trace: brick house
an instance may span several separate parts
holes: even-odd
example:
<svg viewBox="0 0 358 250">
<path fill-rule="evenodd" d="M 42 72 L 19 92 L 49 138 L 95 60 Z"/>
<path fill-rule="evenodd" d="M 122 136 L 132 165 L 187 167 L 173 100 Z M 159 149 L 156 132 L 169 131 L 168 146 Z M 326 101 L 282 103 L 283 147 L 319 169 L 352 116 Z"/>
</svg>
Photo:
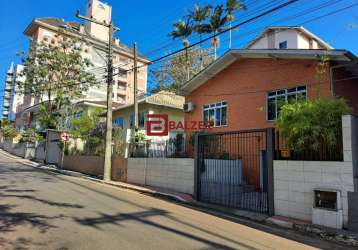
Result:
<svg viewBox="0 0 358 250">
<path fill-rule="evenodd" d="M 356 97 L 358 93 L 358 70 L 357 57 L 347 50 L 295 49 L 244 49 L 229 51 L 189 81 L 183 85 L 180 91 L 185 97 L 185 103 L 191 103 L 194 109 L 189 112 L 185 113 L 185 121 L 214 121 L 213 131 L 230 131 L 273 127 L 279 111 L 278 102 L 282 100 L 288 101 L 303 98 L 313 99 L 322 96 L 342 96 L 353 109 L 353 114 L 358 115 L 358 101 Z M 329 60 L 325 65 L 323 73 L 318 73 L 317 68 L 322 61 L 323 56 Z"/>
</svg>

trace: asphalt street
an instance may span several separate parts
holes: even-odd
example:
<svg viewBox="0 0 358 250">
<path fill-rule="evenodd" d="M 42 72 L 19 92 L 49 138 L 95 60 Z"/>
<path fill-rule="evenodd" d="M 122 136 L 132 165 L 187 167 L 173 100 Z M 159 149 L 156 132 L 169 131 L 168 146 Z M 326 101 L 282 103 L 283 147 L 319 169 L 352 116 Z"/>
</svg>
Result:
<svg viewBox="0 0 358 250">
<path fill-rule="evenodd" d="M 198 210 L 135 192 L 106 185 L 74 177 L 66 176 L 33 168 L 18 162 L 0 152 L 0 249 L 52 249 L 56 250 L 79 249 L 107 250 L 116 249 L 267 249 L 309 249 L 314 247 L 329 249 L 345 249 L 343 247 L 305 236 L 297 235 L 282 229 L 271 230 L 266 227 L 261 228 L 220 218 Z"/>
</svg>

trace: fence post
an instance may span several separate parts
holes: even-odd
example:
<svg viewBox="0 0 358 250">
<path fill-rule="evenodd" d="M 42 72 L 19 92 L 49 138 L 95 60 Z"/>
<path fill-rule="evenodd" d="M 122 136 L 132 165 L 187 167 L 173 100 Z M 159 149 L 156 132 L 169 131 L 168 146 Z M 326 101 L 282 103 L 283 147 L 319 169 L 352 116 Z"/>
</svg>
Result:
<svg viewBox="0 0 358 250">
<path fill-rule="evenodd" d="M 274 128 L 271 128 L 267 129 L 267 158 L 266 156 L 267 162 L 267 171 L 268 185 L 267 189 L 268 195 L 268 212 L 269 216 L 273 216 L 274 214 L 274 179 L 273 164 L 275 148 L 275 132 Z"/>
<path fill-rule="evenodd" d="M 200 175 L 199 169 L 200 165 L 199 160 L 199 137 L 198 133 L 195 133 L 194 142 L 194 199 L 197 200 L 199 199 L 198 184 L 199 186 L 199 173 Z"/>
</svg>

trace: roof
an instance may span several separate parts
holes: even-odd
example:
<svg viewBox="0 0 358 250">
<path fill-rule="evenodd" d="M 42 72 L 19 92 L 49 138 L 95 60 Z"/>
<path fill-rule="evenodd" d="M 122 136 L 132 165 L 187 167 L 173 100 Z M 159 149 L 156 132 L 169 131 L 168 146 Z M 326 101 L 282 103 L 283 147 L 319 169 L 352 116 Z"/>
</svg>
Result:
<svg viewBox="0 0 358 250">
<path fill-rule="evenodd" d="M 85 106 L 91 106 L 95 107 L 106 108 L 107 106 L 107 102 L 106 100 L 102 101 L 98 101 L 85 99 L 86 100 L 82 100 L 75 103 L 76 105 L 80 105 L 83 104 Z M 113 107 L 118 107 L 124 105 L 118 102 L 114 101 L 113 101 L 112 104 Z"/>
<path fill-rule="evenodd" d="M 161 91 L 157 93 L 147 97 L 138 100 L 138 104 L 149 104 L 161 106 L 175 109 L 179 109 L 182 110 L 185 102 L 185 98 L 184 97 L 168 91 Z M 129 104 L 118 107 L 112 111 L 115 111 L 122 110 L 133 106 L 135 104 Z"/>
<path fill-rule="evenodd" d="M 309 49 L 311 50 L 303 49 L 287 49 L 283 50 L 277 49 L 236 49 L 234 50 L 230 50 L 217 60 L 208 66 L 187 82 L 182 86 L 179 92 L 184 95 L 188 94 L 195 90 L 213 77 L 236 61 L 242 58 L 266 58 L 273 59 L 271 58 L 282 59 L 301 59 L 320 60 L 322 56 L 328 56 L 330 61 L 346 64 L 352 62 L 357 61 L 357 57 L 349 51 L 345 50 L 329 50 Z"/>
<path fill-rule="evenodd" d="M 268 27 L 258 36 L 247 44 L 245 47 L 247 49 L 250 47 L 267 34 L 268 32 L 273 31 L 279 32 L 283 30 L 296 30 L 304 34 L 309 37 L 313 38 L 314 39 L 322 46 L 327 49 L 333 49 L 333 47 L 319 37 L 312 33 L 302 26 L 272 26 Z"/>
<path fill-rule="evenodd" d="M 65 30 L 67 27 L 72 28 L 69 30 L 73 33 L 77 33 L 77 35 L 81 35 L 81 37 L 85 37 L 94 41 L 104 46 L 108 45 L 103 41 L 91 35 L 86 32 L 81 32 L 81 24 L 77 22 L 66 22 L 64 19 L 52 17 L 45 17 L 43 18 L 36 18 L 32 20 L 32 21 L 27 27 L 24 32 L 25 35 L 30 36 L 31 36 L 34 31 L 35 26 L 44 26 L 48 28 L 57 30 L 61 29 Z M 130 48 L 122 43 L 121 42 L 118 46 L 114 44 L 114 49 L 115 49 L 126 52 L 130 54 L 133 54 L 134 52 L 132 48 Z M 139 59 L 143 60 L 148 61 L 148 60 L 145 56 L 140 53 L 138 53 Z"/>
</svg>

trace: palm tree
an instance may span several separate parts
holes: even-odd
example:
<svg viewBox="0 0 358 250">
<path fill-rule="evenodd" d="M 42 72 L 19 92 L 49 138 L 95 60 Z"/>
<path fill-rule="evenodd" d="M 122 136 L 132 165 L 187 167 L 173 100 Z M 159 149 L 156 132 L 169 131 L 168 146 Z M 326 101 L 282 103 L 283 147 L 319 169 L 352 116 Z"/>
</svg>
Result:
<svg viewBox="0 0 358 250">
<path fill-rule="evenodd" d="M 187 76 L 188 74 L 187 80 L 190 80 L 190 68 L 188 57 L 188 48 L 190 45 L 190 43 L 188 39 L 191 34 L 192 34 L 193 30 L 191 17 L 187 16 L 185 20 L 186 21 L 180 20 L 176 23 L 173 24 L 174 28 L 174 30 L 168 35 L 170 36 L 174 39 L 181 38 L 183 39 L 183 45 L 185 49 L 187 66 Z"/>
<path fill-rule="evenodd" d="M 202 28 L 204 32 L 209 33 L 214 33 L 214 37 L 212 43 L 214 47 L 214 51 L 215 55 L 214 58 L 216 61 L 217 55 L 217 49 L 220 45 L 220 38 L 216 36 L 217 33 L 223 30 L 223 28 L 226 24 L 227 20 L 226 16 L 224 16 L 224 6 L 222 5 L 217 5 L 213 10 L 210 17 L 209 23 L 204 25 L 203 26 Z"/>
<path fill-rule="evenodd" d="M 227 0 L 226 5 L 226 10 L 225 8 L 226 14 L 226 18 L 229 23 L 229 47 L 231 50 L 232 44 L 232 32 L 231 28 L 232 26 L 232 22 L 235 18 L 235 12 L 246 9 L 246 6 L 241 3 L 245 0 Z"/>
<path fill-rule="evenodd" d="M 210 14 L 212 7 L 209 5 L 203 6 L 205 7 L 200 7 L 199 5 L 195 5 L 194 10 L 189 13 L 190 18 L 191 17 L 195 24 L 193 26 L 193 31 L 197 32 L 199 34 L 200 38 L 200 43 L 202 40 L 202 34 L 207 32 L 202 27 L 204 21 L 210 16 Z M 200 51 L 200 55 L 201 69 L 203 68 L 203 61 L 202 54 Z M 201 48 L 199 44 L 199 48 L 201 52 Z"/>
</svg>

